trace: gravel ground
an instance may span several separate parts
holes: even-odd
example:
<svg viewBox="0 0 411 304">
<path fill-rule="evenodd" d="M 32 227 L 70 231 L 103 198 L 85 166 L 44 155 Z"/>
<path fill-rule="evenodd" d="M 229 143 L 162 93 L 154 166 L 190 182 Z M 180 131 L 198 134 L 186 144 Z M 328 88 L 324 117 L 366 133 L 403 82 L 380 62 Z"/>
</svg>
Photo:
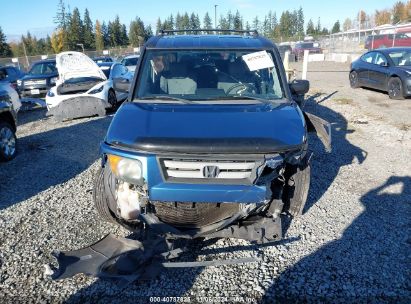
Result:
<svg viewBox="0 0 411 304">
<path fill-rule="evenodd" d="M 262 262 L 249 264 L 190 269 L 172 269 L 164 271 L 158 279 L 125 286 L 117 282 L 101 280 L 81 275 L 62 281 L 52 282 L 43 273 L 43 264 L 53 262 L 50 253 L 53 249 L 70 250 L 83 247 L 98 240 L 110 232 L 123 237 L 129 234 L 123 229 L 101 221 L 94 209 L 91 196 L 93 178 L 98 168 L 98 146 L 110 122 L 111 117 L 86 119 L 57 124 L 44 116 L 44 110 L 21 113 L 18 134 L 20 147 L 17 159 L 0 166 L 0 303 L 12 302 L 125 303 L 148 303 L 151 297 L 190 297 L 190 302 L 234 302 L 319 301 L 336 303 L 341 302 L 384 302 L 407 303 L 411 302 L 411 166 L 408 159 L 411 154 L 411 128 L 404 112 L 409 116 L 411 100 L 392 103 L 385 94 L 360 89 L 353 92 L 343 80 L 341 71 L 323 73 L 308 73 L 313 85 L 306 108 L 333 123 L 333 152 L 326 155 L 317 137 L 311 138 L 310 148 L 314 151 L 311 187 L 304 214 L 291 222 L 285 218 L 286 233 L 283 240 L 275 245 L 257 246 L 245 241 L 232 239 L 208 240 L 204 242 L 193 242 L 191 251 L 183 256 L 179 260 L 206 260 L 261 256 Z M 370 95 L 381 103 L 388 103 L 389 107 L 368 104 Z M 310 64 L 310 68 L 327 70 L 330 66 Z M 167 303 L 177 299 L 164 298 Z M 339 93 L 329 96 L 338 89 Z"/>
</svg>

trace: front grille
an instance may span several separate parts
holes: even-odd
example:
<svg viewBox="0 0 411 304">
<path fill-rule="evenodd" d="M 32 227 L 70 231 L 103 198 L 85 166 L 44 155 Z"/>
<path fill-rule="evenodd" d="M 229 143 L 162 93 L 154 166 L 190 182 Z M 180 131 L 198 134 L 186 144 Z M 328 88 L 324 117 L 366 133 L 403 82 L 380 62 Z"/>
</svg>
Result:
<svg viewBox="0 0 411 304">
<path fill-rule="evenodd" d="M 46 85 L 46 81 L 45 79 L 41 79 L 39 80 L 28 80 L 24 81 L 24 85 L 30 86 L 31 85 Z"/>
<path fill-rule="evenodd" d="M 255 160 L 237 160 L 193 159 L 180 159 L 170 158 L 168 159 L 164 158 L 160 160 L 163 174 L 167 180 L 172 181 L 187 180 L 204 182 L 233 181 L 252 181 L 255 176 L 255 171 L 259 164 L 259 162 Z"/>
<path fill-rule="evenodd" d="M 203 203 L 169 202 L 151 202 L 155 208 L 155 212 L 158 218 L 165 223 L 178 227 L 187 228 L 199 228 L 222 220 L 230 217 L 239 212 L 241 204 L 237 203 Z"/>
</svg>

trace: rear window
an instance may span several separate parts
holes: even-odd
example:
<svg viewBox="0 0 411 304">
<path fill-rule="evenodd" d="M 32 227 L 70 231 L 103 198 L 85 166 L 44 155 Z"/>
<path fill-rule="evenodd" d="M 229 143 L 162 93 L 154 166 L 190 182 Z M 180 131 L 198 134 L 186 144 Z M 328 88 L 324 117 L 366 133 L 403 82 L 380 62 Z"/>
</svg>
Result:
<svg viewBox="0 0 411 304">
<path fill-rule="evenodd" d="M 296 45 L 298 46 L 296 47 L 301 48 L 313 48 L 314 46 L 314 44 L 312 43 L 301 43 Z"/>
<path fill-rule="evenodd" d="M 44 62 L 42 63 L 38 63 L 34 64 L 28 73 L 30 75 L 48 75 L 57 73 L 56 63 L 54 62 Z"/>
</svg>

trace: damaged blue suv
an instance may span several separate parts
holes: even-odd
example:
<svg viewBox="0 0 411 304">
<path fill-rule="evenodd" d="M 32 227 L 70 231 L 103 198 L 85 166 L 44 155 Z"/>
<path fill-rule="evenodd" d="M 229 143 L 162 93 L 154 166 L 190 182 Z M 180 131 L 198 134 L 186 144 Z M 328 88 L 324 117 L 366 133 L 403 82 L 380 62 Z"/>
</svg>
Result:
<svg viewBox="0 0 411 304">
<path fill-rule="evenodd" d="M 308 194 L 310 181 L 310 154 L 307 150 L 308 141 L 307 132 L 315 131 L 329 150 L 330 146 L 330 127 L 327 122 L 301 110 L 304 95 L 309 89 L 308 81 L 301 80 L 288 83 L 277 47 L 269 40 L 252 31 L 226 35 L 179 34 L 164 31 L 148 40 L 142 50 L 129 95 L 129 100 L 120 107 L 113 119 L 101 148 L 102 166 L 95 181 L 94 199 L 97 210 L 106 219 L 122 225 L 131 230 L 148 229 L 156 234 L 172 238 L 233 237 L 262 243 L 282 239 L 281 214 L 301 215 Z"/>
</svg>

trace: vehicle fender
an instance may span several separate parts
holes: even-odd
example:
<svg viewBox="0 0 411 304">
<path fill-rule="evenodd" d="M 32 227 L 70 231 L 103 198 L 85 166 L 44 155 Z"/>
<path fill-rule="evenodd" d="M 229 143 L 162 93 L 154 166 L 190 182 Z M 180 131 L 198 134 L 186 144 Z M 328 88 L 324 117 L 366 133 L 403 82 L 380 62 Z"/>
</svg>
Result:
<svg viewBox="0 0 411 304">
<path fill-rule="evenodd" d="M 328 122 L 317 116 L 310 113 L 304 112 L 303 112 L 307 127 L 307 131 L 309 132 L 313 132 L 317 133 L 317 134 L 324 146 L 327 152 L 331 152 L 332 148 L 331 147 L 331 124 Z"/>
</svg>

